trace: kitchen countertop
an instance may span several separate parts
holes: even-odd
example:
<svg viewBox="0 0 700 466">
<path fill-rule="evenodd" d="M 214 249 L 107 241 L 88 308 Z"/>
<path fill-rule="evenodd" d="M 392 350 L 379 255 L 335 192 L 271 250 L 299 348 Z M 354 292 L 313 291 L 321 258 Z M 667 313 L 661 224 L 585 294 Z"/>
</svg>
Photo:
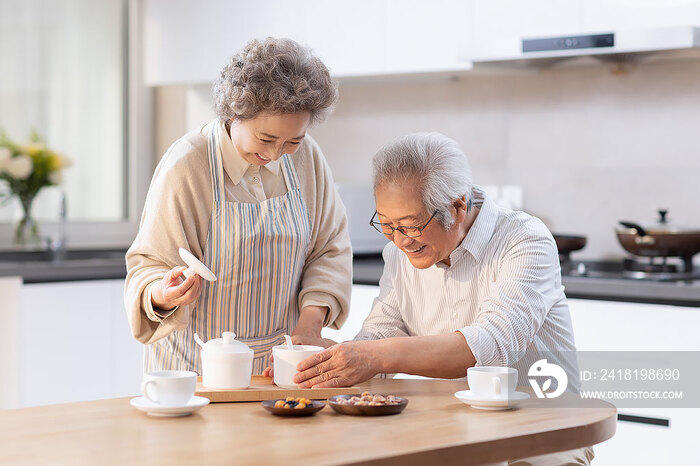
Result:
<svg viewBox="0 0 700 466">
<path fill-rule="evenodd" d="M 377 378 L 361 385 L 361 389 L 407 397 L 410 403 L 401 414 L 381 417 L 356 417 L 337 414 L 328 406 L 312 417 L 276 417 L 264 410 L 259 403 L 218 403 L 207 406 L 190 416 L 182 418 L 151 417 L 131 407 L 127 398 L 28 408 L 0 412 L 0 464 L 33 465 L 49 462 L 53 464 L 151 465 L 158 464 L 304 464 L 397 464 L 483 464 L 577 448 L 602 442 L 611 438 L 616 431 L 616 409 L 610 404 L 597 400 L 581 401 L 586 407 L 548 407 L 553 400 L 529 399 L 518 409 L 506 411 L 483 411 L 470 408 L 454 398 L 453 393 L 466 388 L 464 381 L 440 380 L 398 380 Z"/>
<path fill-rule="evenodd" d="M 603 273 L 597 274 L 595 268 L 616 267 L 617 263 L 597 262 L 587 262 L 591 271 L 589 275 L 575 275 L 563 274 L 562 279 L 567 297 L 574 298 L 676 305 L 683 306 L 700 307 L 700 278 L 693 281 L 656 281 L 622 278 L 613 278 Z M 353 265 L 353 282 L 359 284 L 378 285 L 384 265 L 381 255 L 369 255 L 355 258 Z"/>
<path fill-rule="evenodd" d="M 126 275 L 126 267 L 125 258 L 126 248 L 111 248 L 107 249 L 73 249 L 65 251 L 62 258 L 57 257 L 54 253 L 45 250 L 23 251 L 4 250 L 0 252 L 0 276 L 21 276 L 25 284 L 51 282 L 114 279 L 123 279 Z"/>
<path fill-rule="evenodd" d="M 47 251 L 38 251 L 34 254 L 28 253 L 29 260 L 20 260 L 15 252 L 0 251 L 0 276 L 21 276 L 24 283 L 34 283 L 110 279 L 123 279 L 126 275 L 125 254 L 127 248 L 111 248 L 113 249 L 71 250 L 67 252 L 68 257 L 59 261 L 53 260 Z M 568 274 L 563 275 L 562 280 L 567 296 L 573 298 L 664 304 L 700 307 L 700 278 L 692 282 L 682 281 L 653 281 L 605 277 L 592 274 L 584 276 Z M 381 254 L 356 256 L 353 262 L 353 284 L 378 285 L 383 269 L 383 261 Z M 609 265 L 615 263 L 602 263 L 588 262 L 589 265 Z"/>
</svg>

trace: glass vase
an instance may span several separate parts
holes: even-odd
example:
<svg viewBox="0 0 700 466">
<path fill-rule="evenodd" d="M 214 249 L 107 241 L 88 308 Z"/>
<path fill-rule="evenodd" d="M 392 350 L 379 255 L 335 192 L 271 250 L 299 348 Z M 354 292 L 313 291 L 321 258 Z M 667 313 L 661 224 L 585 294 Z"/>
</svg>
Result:
<svg viewBox="0 0 700 466">
<path fill-rule="evenodd" d="M 22 217 L 17 224 L 15 229 L 14 242 L 16 246 L 25 248 L 26 247 L 39 246 L 41 242 L 39 232 L 38 223 L 32 218 L 31 213 L 32 206 L 35 196 L 20 196 L 19 198 L 22 209 Z"/>
</svg>

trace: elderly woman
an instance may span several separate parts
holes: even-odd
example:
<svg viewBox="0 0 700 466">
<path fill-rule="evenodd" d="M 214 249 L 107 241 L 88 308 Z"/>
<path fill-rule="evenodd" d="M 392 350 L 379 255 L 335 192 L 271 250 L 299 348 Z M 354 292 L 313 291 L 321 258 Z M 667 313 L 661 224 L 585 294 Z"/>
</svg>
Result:
<svg viewBox="0 0 700 466">
<path fill-rule="evenodd" d="M 306 132 L 311 124 L 322 120 L 337 99 L 337 87 L 323 63 L 305 48 L 291 40 L 269 38 L 263 41 L 253 40 L 225 66 L 214 89 L 216 120 L 182 137 L 171 146 L 159 164 L 152 179 L 137 237 L 127 253 L 126 308 L 134 338 L 146 345 L 144 370 L 175 369 L 200 371 L 199 348 L 192 337 L 197 332 L 204 340 L 221 336 L 222 331 L 232 331 L 255 352 L 254 373 L 261 373 L 267 362 L 272 347 L 284 341 L 283 334 L 318 339 L 322 325 L 340 327 L 347 315 L 351 281 L 351 253 L 344 208 L 339 198 L 330 171 L 317 143 Z M 200 276 L 184 277 L 178 247 L 187 249 L 211 269 L 219 280 L 203 283 Z"/>
</svg>

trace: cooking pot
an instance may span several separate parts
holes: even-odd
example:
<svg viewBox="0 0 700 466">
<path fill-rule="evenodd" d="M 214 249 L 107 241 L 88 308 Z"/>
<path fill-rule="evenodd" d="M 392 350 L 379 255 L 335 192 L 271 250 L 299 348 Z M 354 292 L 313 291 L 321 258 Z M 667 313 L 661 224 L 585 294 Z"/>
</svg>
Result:
<svg viewBox="0 0 700 466">
<path fill-rule="evenodd" d="M 582 249 L 586 244 L 586 237 L 582 236 L 575 235 L 571 235 L 553 234 L 559 254 L 565 256 L 574 251 Z"/>
<path fill-rule="evenodd" d="M 624 249 L 634 255 L 651 257 L 662 256 L 689 258 L 700 251 L 700 228 L 692 228 L 673 225 L 668 222 L 666 218 L 668 210 L 658 210 L 659 218 L 656 224 L 644 227 L 636 223 L 625 221 L 619 222 L 622 227 L 616 230 L 618 240 Z"/>
<path fill-rule="evenodd" d="M 204 344 L 195 333 L 195 339 L 203 348 L 201 352 L 202 364 L 202 384 L 206 387 L 216 389 L 243 389 L 249 387 L 252 375 L 252 368 L 254 352 L 247 345 L 242 342 L 235 340 L 235 332 L 222 332 L 222 338 L 211 339 Z"/>
</svg>

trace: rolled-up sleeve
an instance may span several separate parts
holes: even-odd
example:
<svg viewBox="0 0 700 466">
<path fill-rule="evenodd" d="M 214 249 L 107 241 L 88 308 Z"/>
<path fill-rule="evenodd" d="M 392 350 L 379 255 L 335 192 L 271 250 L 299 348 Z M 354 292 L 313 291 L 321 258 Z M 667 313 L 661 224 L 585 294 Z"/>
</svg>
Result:
<svg viewBox="0 0 700 466">
<path fill-rule="evenodd" d="M 401 314 L 394 284 L 397 277 L 398 269 L 396 254 L 396 248 L 390 243 L 384 248 L 383 256 L 385 264 L 379 284 L 380 289 L 378 297 L 374 299 L 371 311 L 354 340 L 369 340 L 405 336 L 409 335 L 403 318 Z"/>
<path fill-rule="evenodd" d="M 480 305 L 479 312 L 474 322 L 470 325 L 456 330 L 463 334 L 476 360 L 478 365 L 510 366 L 525 354 L 527 348 L 542 325 L 549 310 L 562 297 L 560 272 L 556 246 L 552 237 L 540 221 L 533 218 L 533 223 L 527 232 L 512 241 L 512 245 L 506 249 L 500 261 L 496 277 L 490 284 L 487 297 Z"/>
<path fill-rule="evenodd" d="M 204 243 L 208 229 L 212 200 L 211 187 L 206 152 L 181 139 L 170 148 L 156 169 L 147 195 L 138 233 L 126 256 L 127 273 L 124 292 L 125 306 L 133 337 L 141 343 L 150 344 L 173 332 L 188 327 L 190 316 L 190 306 L 183 306 L 170 310 L 154 309 L 151 302 L 151 292 L 154 285 L 172 268 L 184 264 L 178 254 L 179 247 L 186 248 L 198 258 L 203 259 Z"/>
</svg>

